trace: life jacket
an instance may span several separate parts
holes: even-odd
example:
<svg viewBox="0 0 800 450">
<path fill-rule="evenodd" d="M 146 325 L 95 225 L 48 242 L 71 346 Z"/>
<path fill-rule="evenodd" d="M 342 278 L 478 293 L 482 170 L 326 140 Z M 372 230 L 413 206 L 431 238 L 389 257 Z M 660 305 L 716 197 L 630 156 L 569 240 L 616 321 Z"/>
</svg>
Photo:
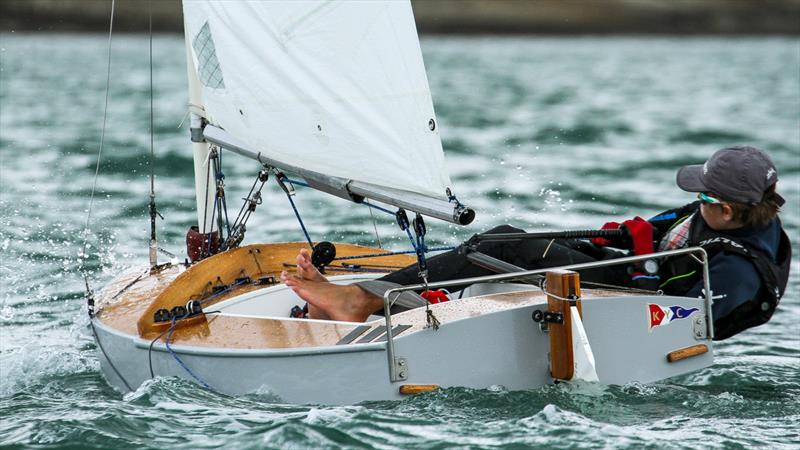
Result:
<svg viewBox="0 0 800 450">
<path fill-rule="evenodd" d="M 755 298 L 740 305 L 724 317 L 714 319 L 715 339 L 720 340 L 734 335 L 748 328 L 760 325 L 769 321 L 787 287 L 791 256 L 791 247 L 789 239 L 777 218 L 780 229 L 780 240 L 775 260 L 766 252 L 745 241 L 721 231 L 712 230 L 700 216 L 698 202 L 664 212 L 650 220 L 654 227 L 655 246 L 668 234 L 669 230 L 686 220 L 691 220 L 688 237 L 685 247 L 701 247 L 707 251 L 709 261 L 720 252 L 739 255 L 750 261 L 758 273 L 762 285 Z M 702 279 L 702 265 L 688 254 L 669 258 L 662 262 L 659 272 L 662 282 L 659 288 L 667 295 L 684 295 Z"/>
</svg>

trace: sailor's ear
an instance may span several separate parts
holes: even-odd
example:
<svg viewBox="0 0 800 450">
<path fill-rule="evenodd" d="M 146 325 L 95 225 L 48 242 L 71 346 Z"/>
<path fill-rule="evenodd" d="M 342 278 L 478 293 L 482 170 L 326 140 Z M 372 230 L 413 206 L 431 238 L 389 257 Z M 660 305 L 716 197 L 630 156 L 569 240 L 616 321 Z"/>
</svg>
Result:
<svg viewBox="0 0 800 450">
<path fill-rule="evenodd" d="M 728 203 L 724 203 L 719 206 L 721 206 L 722 216 L 724 220 L 728 221 L 732 221 L 734 217 L 734 214 L 733 209 Z"/>
</svg>

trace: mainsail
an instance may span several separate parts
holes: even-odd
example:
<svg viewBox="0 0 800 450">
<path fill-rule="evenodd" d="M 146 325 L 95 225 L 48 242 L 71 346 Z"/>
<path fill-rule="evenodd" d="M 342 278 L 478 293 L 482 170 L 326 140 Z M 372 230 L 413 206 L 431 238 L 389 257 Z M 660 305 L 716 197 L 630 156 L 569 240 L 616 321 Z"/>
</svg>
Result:
<svg viewBox="0 0 800 450">
<path fill-rule="evenodd" d="M 339 2 L 335 1 L 292 1 L 238 2 L 212 1 L 184 1 L 185 35 L 197 78 L 201 85 L 203 114 L 211 126 L 222 130 L 242 147 L 266 160 L 332 177 L 410 192 L 441 199 L 450 184 L 411 7 L 408 1 Z"/>
</svg>

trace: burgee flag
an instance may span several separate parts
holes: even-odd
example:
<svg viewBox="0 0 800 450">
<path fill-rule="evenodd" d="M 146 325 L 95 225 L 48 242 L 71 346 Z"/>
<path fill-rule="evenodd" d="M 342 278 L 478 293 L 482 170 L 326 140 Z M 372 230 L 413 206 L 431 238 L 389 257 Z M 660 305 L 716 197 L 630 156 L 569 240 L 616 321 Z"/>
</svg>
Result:
<svg viewBox="0 0 800 450">
<path fill-rule="evenodd" d="M 680 306 L 674 306 L 664 307 L 657 304 L 648 304 L 649 331 L 656 327 L 668 324 L 675 320 L 687 318 L 700 309 L 698 308 L 691 308 L 687 309 Z"/>
</svg>

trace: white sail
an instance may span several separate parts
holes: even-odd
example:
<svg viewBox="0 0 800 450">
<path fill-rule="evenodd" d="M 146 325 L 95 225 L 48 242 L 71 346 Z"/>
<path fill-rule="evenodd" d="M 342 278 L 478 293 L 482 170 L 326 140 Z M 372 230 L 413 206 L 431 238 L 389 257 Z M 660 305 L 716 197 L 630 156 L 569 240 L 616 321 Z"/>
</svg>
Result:
<svg viewBox="0 0 800 450">
<path fill-rule="evenodd" d="M 184 1 L 185 34 L 201 84 L 206 118 L 266 157 L 319 173 L 433 196 L 442 198 L 450 180 L 444 165 L 444 157 L 411 7 L 408 1 L 212 1 Z"/>
</svg>

